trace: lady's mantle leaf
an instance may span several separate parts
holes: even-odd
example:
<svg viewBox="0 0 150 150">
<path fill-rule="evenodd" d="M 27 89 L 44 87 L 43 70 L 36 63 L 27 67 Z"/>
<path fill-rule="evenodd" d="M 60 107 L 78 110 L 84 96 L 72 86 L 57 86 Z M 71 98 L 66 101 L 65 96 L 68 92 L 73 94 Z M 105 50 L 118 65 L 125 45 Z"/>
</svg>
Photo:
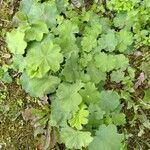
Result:
<svg viewBox="0 0 150 150">
<path fill-rule="evenodd" d="M 102 91 L 100 94 L 100 106 L 102 109 L 103 110 L 107 112 L 109 112 L 113 111 L 117 108 L 120 103 L 119 100 L 120 98 L 117 92 L 108 90 L 109 91 Z"/>
<path fill-rule="evenodd" d="M 114 55 L 108 55 L 105 53 L 101 52 L 101 53 L 96 54 L 94 58 L 95 60 L 95 64 L 97 68 L 98 68 L 103 72 L 108 72 L 114 69 L 115 67 L 115 63 L 116 59 L 115 59 Z"/>
<path fill-rule="evenodd" d="M 60 67 L 60 63 L 63 61 L 63 57 L 61 53 L 60 52 L 60 47 L 56 45 L 51 42 L 45 42 L 41 44 L 36 46 L 32 47 L 29 51 L 26 58 L 27 64 L 27 72 L 30 77 L 37 77 L 41 78 L 42 77 L 50 70 L 54 71 L 54 72 L 58 71 Z"/>
<path fill-rule="evenodd" d="M 119 43 L 117 47 L 120 52 L 125 52 L 123 51 L 127 50 L 128 46 L 130 46 L 133 42 L 133 37 L 132 32 L 127 31 L 126 29 L 122 29 L 118 34 L 117 36 L 118 40 L 118 44 Z"/>
<path fill-rule="evenodd" d="M 28 29 L 25 33 L 26 33 L 25 37 L 27 40 L 28 41 L 34 41 L 32 40 L 41 41 L 43 37 L 44 32 L 45 33 L 48 33 L 48 29 L 46 24 L 43 22 L 37 22 L 33 24 L 32 23 L 31 28 Z"/>
<path fill-rule="evenodd" d="M 79 29 L 77 25 L 68 20 L 66 20 L 61 23 L 63 24 L 60 24 L 57 28 L 55 32 L 56 32 L 55 34 L 60 36 L 57 38 L 56 39 L 57 44 L 61 47 L 62 51 L 62 53 L 63 53 L 66 58 L 67 56 L 67 58 L 71 56 L 72 53 L 76 53 L 77 54 L 79 50 L 77 45 L 76 42 L 75 33 L 78 33 L 79 31 Z"/>
<path fill-rule="evenodd" d="M 122 146 L 123 136 L 122 134 L 118 134 L 117 131 L 117 129 L 115 125 L 111 125 L 105 126 L 107 125 L 102 125 L 98 128 L 100 129 L 96 132 L 96 136 L 95 136 L 93 141 L 89 146 L 89 150 L 120 150 L 120 149 Z"/>
<path fill-rule="evenodd" d="M 89 118 L 95 119 L 98 120 L 104 119 L 103 118 L 105 114 L 105 111 L 102 110 L 98 104 L 90 104 L 89 107 L 89 114 L 90 112 Z"/>
<path fill-rule="evenodd" d="M 89 144 L 90 143 L 92 142 L 93 138 L 92 139 L 91 134 L 90 132 L 86 132 L 74 130 L 73 129 L 68 127 L 69 128 L 63 128 L 60 133 L 61 140 L 64 144 L 65 142 L 66 147 L 70 149 L 82 149 L 82 147 L 87 147 Z"/>
<path fill-rule="evenodd" d="M 103 72 L 94 65 L 94 63 L 90 63 L 87 68 L 87 73 L 90 75 L 91 81 L 95 83 L 96 84 L 97 84 L 101 81 L 105 81 L 106 77 L 106 73 L 104 72 Z"/>
<path fill-rule="evenodd" d="M 73 116 L 69 121 L 69 125 L 70 123 L 71 127 L 74 127 L 78 129 L 79 130 L 83 129 L 82 128 L 82 123 L 84 125 L 88 123 L 88 121 L 87 117 L 89 113 L 87 109 L 86 105 L 81 105 L 81 107 L 77 112 L 73 114 Z"/>
<path fill-rule="evenodd" d="M 117 83 L 121 82 L 124 78 L 125 73 L 121 70 L 116 70 L 118 71 L 113 71 L 111 74 L 111 81 L 113 81 Z"/>
<path fill-rule="evenodd" d="M 23 72 L 24 68 L 25 70 L 26 64 L 25 57 L 24 57 L 21 55 L 14 55 L 12 60 L 13 62 L 12 66 L 14 70 L 18 70 L 18 72 Z"/>
<path fill-rule="evenodd" d="M 53 99 L 52 101 L 51 107 L 50 122 L 51 126 L 56 126 L 54 127 L 63 126 L 63 127 L 66 126 L 68 124 L 67 121 L 70 117 L 70 112 L 65 111 L 63 110 L 60 102 L 56 99 L 54 99 L 52 97 L 49 99 Z"/>
<path fill-rule="evenodd" d="M 125 114 L 123 113 L 113 113 L 112 116 L 112 120 L 115 125 L 124 125 L 126 122 Z"/>
<path fill-rule="evenodd" d="M 62 126 L 66 126 L 67 124 L 67 120 L 70 119 L 71 115 L 70 111 L 71 112 L 75 113 L 74 112 L 78 111 L 79 107 L 78 107 L 82 100 L 82 98 L 78 92 L 83 86 L 84 85 L 80 82 L 78 82 L 74 84 L 60 84 L 60 86 L 58 88 L 56 95 L 52 101 L 51 110 L 51 121 L 50 121 L 52 126 L 58 126 L 58 125 Z"/>
<path fill-rule="evenodd" d="M 88 52 L 89 52 L 94 48 L 97 46 L 97 39 L 95 37 L 91 36 L 84 36 L 82 39 L 81 44 L 83 51 Z"/>
<path fill-rule="evenodd" d="M 91 82 L 90 82 L 86 84 L 85 85 L 84 89 L 82 89 L 81 88 L 80 93 L 82 97 L 84 102 L 90 104 L 91 103 L 95 103 L 99 101 L 100 99 L 100 94 L 95 86 L 95 84 Z"/>
<path fill-rule="evenodd" d="M 110 51 L 111 52 L 115 50 L 115 46 L 116 47 L 118 42 L 114 31 L 112 30 L 113 31 L 109 30 L 107 34 L 103 34 L 99 40 L 99 45 L 101 49 L 105 49 L 106 51 Z"/>
<path fill-rule="evenodd" d="M 56 17 L 58 14 L 58 12 L 54 1 L 51 1 L 42 3 L 42 4 L 32 0 L 22 0 L 20 10 L 22 12 L 28 17 L 28 21 L 31 23 L 33 23 L 37 21 L 42 21 L 46 23 L 49 29 L 50 28 L 51 28 L 55 26 L 56 24 Z"/>
<path fill-rule="evenodd" d="M 94 58 L 95 60 L 95 62 L 94 62 L 97 68 L 99 68 L 100 71 L 104 72 L 108 72 L 114 69 L 118 69 L 122 68 L 120 69 L 125 70 L 127 67 L 129 62 L 128 58 L 127 58 L 122 54 L 115 55 L 109 54 L 103 53 L 105 52 L 101 52 L 97 54 L 96 54 Z"/>
<path fill-rule="evenodd" d="M 144 99 L 145 102 L 150 103 L 150 88 L 144 91 L 145 92 Z"/>
<path fill-rule="evenodd" d="M 75 54 L 75 53 L 71 53 L 73 54 L 69 57 L 71 58 L 66 59 L 66 63 L 64 69 L 62 70 L 62 74 L 65 78 L 66 81 L 71 82 L 75 82 L 81 78 L 80 68 L 78 64 L 78 59 L 79 59 L 78 55 Z"/>
<path fill-rule="evenodd" d="M 61 105 L 61 107 L 65 110 L 63 111 L 71 112 L 78 109 L 78 105 L 81 103 L 82 99 L 81 95 L 77 92 L 83 87 L 83 84 L 80 82 L 78 82 L 74 84 L 60 84 L 57 91 L 56 96 L 57 94 L 58 101 L 60 101 Z"/>
<path fill-rule="evenodd" d="M 122 28 L 125 26 L 127 14 L 122 12 L 123 13 L 119 13 L 115 15 L 117 16 L 114 18 L 113 22 L 115 26 L 115 27 Z"/>
<path fill-rule="evenodd" d="M 54 76 L 45 76 L 45 77 L 38 79 L 40 78 L 31 78 L 33 79 L 29 78 L 26 74 L 23 74 L 21 77 L 21 82 L 23 89 L 25 89 L 28 94 L 29 92 L 31 96 L 40 97 L 40 98 L 42 97 L 46 94 L 47 94 L 51 93 L 55 91 L 59 83 L 60 83 L 60 79 Z"/>
<path fill-rule="evenodd" d="M 24 40 L 25 33 L 24 33 L 20 31 L 15 29 L 16 30 L 12 30 L 12 31 L 7 33 L 6 41 L 8 45 L 8 48 L 10 51 L 11 52 L 14 54 L 24 54 L 24 51 L 27 45 L 27 44 Z"/>
</svg>

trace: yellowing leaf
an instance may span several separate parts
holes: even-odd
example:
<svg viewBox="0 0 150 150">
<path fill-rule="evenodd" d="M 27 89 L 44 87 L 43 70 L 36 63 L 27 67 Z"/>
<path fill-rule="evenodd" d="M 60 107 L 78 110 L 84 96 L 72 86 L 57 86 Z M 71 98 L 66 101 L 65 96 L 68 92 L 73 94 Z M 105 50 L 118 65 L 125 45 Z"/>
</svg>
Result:
<svg viewBox="0 0 150 150">
<path fill-rule="evenodd" d="M 81 105 L 80 109 L 76 112 L 73 114 L 72 118 L 68 121 L 72 128 L 73 127 L 74 127 L 78 129 L 79 130 L 83 129 L 82 128 L 82 125 L 84 125 L 88 123 L 88 121 L 87 117 L 89 113 L 87 109 L 86 111 L 87 108 L 86 105 Z"/>
<path fill-rule="evenodd" d="M 27 44 L 24 40 L 25 33 L 22 32 L 16 29 L 12 30 L 12 31 L 7 33 L 6 41 L 8 45 L 8 49 L 9 49 L 11 53 L 16 54 L 24 54 L 25 49 L 27 45 Z"/>
</svg>

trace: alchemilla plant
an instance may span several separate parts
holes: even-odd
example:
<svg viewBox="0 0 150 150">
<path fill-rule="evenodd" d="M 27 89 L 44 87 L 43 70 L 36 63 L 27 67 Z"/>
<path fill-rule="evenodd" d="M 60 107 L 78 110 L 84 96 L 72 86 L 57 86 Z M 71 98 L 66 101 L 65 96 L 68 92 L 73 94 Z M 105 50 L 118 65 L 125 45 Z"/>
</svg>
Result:
<svg viewBox="0 0 150 150">
<path fill-rule="evenodd" d="M 48 108 L 46 121 L 53 130 L 57 130 L 58 134 L 57 138 L 57 142 L 65 145 L 66 149 L 112 150 L 116 150 L 125 149 L 124 144 L 126 137 L 124 133 L 118 132 L 117 128 L 123 126 L 126 122 L 126 118 L 125 114 L 121 112 L 122 106 L 122 100 L 126 100 L 130 97 L 130 93 L 134 92 L 133 86 L 133 82 L 135 75 L 135 71 L 130 65 L 129 60 L 126 54 L 132 54 L 134 50 L 142 45 L 150 46 L 149 28 L 150 0 L 130 0 L 126 1 L 122 0 L 111 0 L 104 3 L 98 1 L 94 1 L 90 8 L 86 8 L 84 1 L 52 0 L 43 1 L 37 0 L 22 0 L 19 9 L 14 18 L 16 27 L 11 32 L 7 33 L 6 41 L 9 49 L 12 54 L 12 68 L 20 73 L 20 83 L 23 89 L 32 96 L 40 98 L 48 95 L 50 103 Z M 121 88 L 116 90 L 116 88 L 107 88 L 108 80 L 113 83 L 120 84 Z"/>
</svg>

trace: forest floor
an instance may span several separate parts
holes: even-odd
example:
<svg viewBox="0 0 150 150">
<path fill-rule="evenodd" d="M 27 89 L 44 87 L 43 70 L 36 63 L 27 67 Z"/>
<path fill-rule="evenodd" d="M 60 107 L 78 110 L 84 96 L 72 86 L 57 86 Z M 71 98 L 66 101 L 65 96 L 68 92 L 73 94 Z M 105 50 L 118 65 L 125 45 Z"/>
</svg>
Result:
<svg viewBox="0 0 150 150">
<path fill-rule="evenodd" d="M 34 100 L 32 99 L 27 95 L 25 93 L 17 84 L 17 79 L 13 73 L 12 74 L 13 78 L 13 82 L 10 84 L 4 84 L 0 83 L 0 149 L 13 150 L 31 150 L 35 149 L 35 144 L 33 134 L 33 128 L 29 122 L 24 120 L 22 114 L 26 109 L 32 107 L 33 103 L 34 105 Z M 5 36 L 6 32 L 10 30 L 12 26 L 12 18 L 16 9 L 18 4 L 17 1 L 15 3 L 11 3 L 6 0 L 5 1 L 1 0 L 0 3 L 0 66 L 9 64 L 9 58 L 11 57 L 7 50 L 5 42 Z"/>
</svg>

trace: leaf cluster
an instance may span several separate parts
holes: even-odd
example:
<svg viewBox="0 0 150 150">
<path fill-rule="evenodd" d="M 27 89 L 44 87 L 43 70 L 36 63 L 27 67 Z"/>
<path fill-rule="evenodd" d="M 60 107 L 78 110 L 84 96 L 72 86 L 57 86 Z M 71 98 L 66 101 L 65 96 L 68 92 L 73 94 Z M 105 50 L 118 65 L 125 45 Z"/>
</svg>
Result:
<svg viewBox="0 0 150 150">
<path fill-rule="evenodd" d="M 12 61 L 12 67 L 22 74 L 20 78 L 20 83 L 23 89 L 32 96 L 41 98 L 49 93 L 51 102 L 50 109 L 50 115 L 49 120 L 50 126 L 57 128 L 60 136 L 59 143 L 63 143 L 69 149 L 78 149 L 87 148 L 90 150 L 104 149 L 105 150 L 118 150 L 123 147 L 124 135 L 117 132 L 117 127 L 126 124 L 126 115 L 121 112 L 121 99 L 123 96 L 114 89 L 108 90 L 103 87 L 110 74 L 110 81 L 122 84 L 125 92 L 131 92 L 132 81 L 134 78 L 134 69 L 130 68 L 129 60 L 125 54 L 134 52 L 134 48 L 139 46 L 135 44 L 139 39 L 138 35 L 144 25 L 142 23 L 148 22 L 147 18 L 142 19 L 139 15 L 142 14 L 142 8 L 148 7 L 145 3 L 149 2 L 144 0 L 141 7 L 133 11 L 131 10 L 141 2 L 132 0 L 125 2 L 121 0 L 112 0 L 107 3 L 110 10 L 116 12 L 115 16 L 111 19 L 95 12 L 91 9 L 86 11 L 84 7 L 78 10 L 66 0 L 52 0 L 41 2 L 38 0 L 22 0 L 18 11 L 14 17 L 18 27 L 7 33 L 6 40 L 9 49 L 13 56 Z M 130 31 L 134 28 L 134 32 Z M 146 46 L 149 43 L 145 42 Z"/>
</svg>

